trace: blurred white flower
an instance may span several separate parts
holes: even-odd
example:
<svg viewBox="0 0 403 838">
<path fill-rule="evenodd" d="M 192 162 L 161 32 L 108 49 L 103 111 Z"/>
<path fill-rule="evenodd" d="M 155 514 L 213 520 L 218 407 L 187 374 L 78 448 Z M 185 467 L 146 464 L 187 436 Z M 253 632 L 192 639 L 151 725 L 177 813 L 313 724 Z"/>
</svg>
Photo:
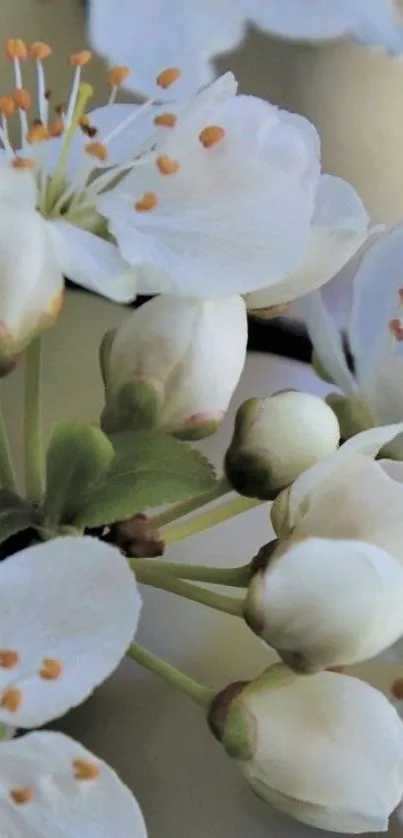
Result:
<svg viewBox="0 0 403 838">
<path fill-rule="evenodd" d="M 374 44 L 393 54 L 401 54 L 403 50 L 403 14 L 400 0 L 203 0 L 205 2 L 173 0 L 168 4 L 162 0 L 89 0 L 89 38 L 95 48 L 113 62 L 125 63 L 134 71 L 129 85 L 137 90 L 150 92 L 160 62 L 165 66 L 179 63 L 184 71 L 182 92 L 187 95 L 211 80 L 214 70 L 211 60 L 217 54 L 230 50 L 243 40 L 248 22 L 274 35 L 287 38 L 309 40 L 326 40 L 345 35 L 365 44 Z"/>
<path fill-rule="evenodd" d="M 318 291 L 300 301 L 300 308 L 305 318 L 315 351 L 322 364 L 333 380 L 351 400 L 351 409 L 359 401 L 365 408 L 368 422 L 378 426 L 403 420 L 403 283 L 401 269 L 403 254 L 403 225 L 398 226 L 382 234 L 364 251 L 353 280 L 353 298 L 348 333 L 348 339 L 354 362 L 354 375 L 348 368 L 340 334 L 325 306 L 322 294 Z"/>
<path fill-rule="evenodd" d="M 0 671 L 0 721 L 5 725 L 29 728 L 41 725 L 61 715 L 87 698 L 92 692 L 118 665 L 135 633 L 141 608 L 141 601 L 133 575 L 119 551 L 94 539 L 65 537 L 29 548 L 6 559 L 0 566 L 0 612 L 1 630 Z M 59 830 L 61 813 L 63 813 L 63 834 L 76 838 L 77 834 L 100 836 L 106 831 L 110 838 L 121 838 L 123 833 L 138 838 L 145 838 L 146 832 L 142 816 L 135 799 L 110 768 L 71 739 L 60 734 L 40 732 L 29 734 L 18 740 L 0 743 L 1 833 L 4 838 L 49 838 Z"/>
<path fill-rule="evenodd" d="M 231 756 L 236 758 L 240 769 L 258 796 L 276 808 L 311 826 L 342 833 L 355 833 L 387 831 L 389 818 L 401 799 L 403 792 L 403 725 L 395 709 L 382 693 L 357 678 L 325 671 L 313 677 L 296 676 L 282 665 L 274 665 L 254 681 L 236 690 L 231 701 L 230 688 L 216 697 L 210 722 L 213 730 Z"/>
<path fill-rule="evenodd" d="M 101 356 L 105 385 L 106 407 L 101 421 L 108 431 L 154 426 L 184 438 L 201 438 L 214 432 L 223 418 L 243 369 L 246 357 L 247 323 L 245 304 L 241 297 L 237 296 L 216 300 L 206 300 L 161 296 L 148 302 L 124 321 L 115 334 L 106 335 Z"/>
<path fill-rule="evenodd" d="M 176 123 L 157 138 L 153 153 L 98 202 L 99 211 L 104 213 L 124 259 L 134 268 L 137 290 L 141 293 L 161 292 L 210 297 L 263 290 L 263 300 L 249 301 L 250 305 L 268 305 L 288 302 L 323 284 L 359 247 L 368 235 L 368 216 L 355 191 L 344 180 L 320 174 L 320 139 L 310 121 L 251 96 L 236 96 L 236 82 L 230 73 L 199 93 L 179 114 Z"/>
<path fill-rule="evenodd" d="M 371 658 L 388 648 L 403 635 L 403 617 L 400 605 L 403 589 L 403 464 L 373 460 L 380 448 L 402 431 L 402 424 L 367 431 L 354 437 L 335 453 L 301 475 L 288 492 L 287 528 L 282 518 L 282 532 L 287 534 L 264 568 L 260 567 L 250 583 L 245 604 L 245 616 L 252 629 L 277 651 L 292 668 L 301 671 L 316 671 L 323 668 L 355 663 Z"/>
</svg>

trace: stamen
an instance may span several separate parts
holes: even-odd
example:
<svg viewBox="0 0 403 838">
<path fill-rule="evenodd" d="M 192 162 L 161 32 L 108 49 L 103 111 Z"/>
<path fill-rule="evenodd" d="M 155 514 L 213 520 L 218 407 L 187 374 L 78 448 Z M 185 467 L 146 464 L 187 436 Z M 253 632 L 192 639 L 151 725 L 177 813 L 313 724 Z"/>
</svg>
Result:
<svg viewBox="0 0 403 838">
<path fill-rule="evenodd" d="M 12 713 L 17 711 L 21 705 L 22 701 L 22 693 L 17 687 L 11 687 L 6 689 L 0 699 L 0 707 L 7 710 Z"/>
<path fill-rule="evenodd" d="M 51 209 L 55 201 L 58 197 L 62 188 L 70 150 L 80 119 L 84 114 L 88 100 L 93 94 L 93 89 L 91 85 L 84 83 L 80 85 L 71 119 L 67 125 L 58 160 L 51 179 L 47 193 L 47 210 Z"/>
<path fill-rule="evenodd" d="M 1 116 L 3 116 L 7 119 L 11 118 L 16 113 L 16 107 L 14 99 L 12 96 L 2 96 L 0 99 L 0 112 Z"/>
<path fill-rule="evenodd" d="M 34 795 L 33 793 L 33 789 L 29 787 L 23 788 L 10 789 L 9 795 L 15 804 L 19 805 L 23 805 L 27 803 L 32 801 Z"/>
<path fill-rule="evenodd" d="M 394 338 L 398 343 L 403 342 L 403 326 L 398 318 L 394 318 L 389 321 L 388 327 L 391 333 Z"/>
<path fill-rule="evenodd" d="M 120 66 L 115 66 L 110 69 L 107 76 L 107 82 L 110 87 L 116 87 L 122 85 L 126 80 L 130 74 L 130 70 L 127 66 L 119 65 Z"/>
<path fill-rule="evenodd" d="M 174 127 L 176 123 L 178 118 L 176 114 L 167 112 L 162 114 L 157 115 L 154 119 L 154 124 L 158 126 L 169 127 L 169 128 Z"/>
<path fill-rule="evenodd" d="M 32 145 L 33 144 L 49 139 L 49 132 L 45 125 L 41 121 L 34 123 L 29 129 L 26 138 L 28 143 Z"/>
<path fill-rule="evenodd" d="M 392 684 L 391 691 L 392 696 L 398 700 L 402 700 L 403 698 L 403 678 L 401 677 L 396 679 L 395 680 Z"/>
<path fill-rule="evenodd" d="M 85 147 L 85 151 L 90 155 L 95 157 L 102 162 L 106 161 L 108 154 L 108 149 L 103 143 L 95 141 L 95 142 L 88 143 Z"/>
<path fill-rule="evenodd" d="M 53 138 L 62 136 L 64 129 L 64 121 L 61 117 L 57 117 L 49 126 L 48 130 L 49 136 Z"/>
<path fill-rule="evenodd" d="M 16 38 L 11 38 L 6 41 L 5 48 L 6 56 L 11 59 L 18 59 L 22 61 L 28 59 L 28 50 L 26 44 L 22 39 Z"/>
<path fill-rule="evenodd" d="M 176 160 L 172 158 L 167 155 L 162 155 L 157 158 L 156 163 L 159 170 L 161 174 L 166 175 L 170 175 L 175 173 L 179 171 L 180 167 L 180 163 Z"/>
<path fill-rule="evenodd" d="M 38 41 L 31 43 L 28 47 L 28 55 L 33 58 L 40 61 L 44 60 L 52 54 L 52 49 L 50 45 L 44 42 Z"/>
<path fill-rule="evenodd" d="M 166 89 L 173 85 L 180 77 L 181 73 L 180 69 L 171 67 L 173 68 L 167 68 L 161 71 L 158 75 L 156 81 L 157 85 L 161 87 L 162 89 Z"/>
<path fill-rule="evenodd" d="M 153 192 L 146 192 L 139 201 L 137 201 L 134 205 L 135 210 L 141 212 L 146 212 L 151 210 L 155 208 L 158 204 L 158 196 Z"/>
<path fill-rule="evenodd" d="M 12 167 L 16 169 L 20 169 L 35 170 L 37 167 L 37 161 L 32 158 L 23 157 L 15 156 L 11 163 Z"/>
<path fill-rule="evenodd" d="M 97 779 L 100 775 L 100 768 L 96 763 L 85 759 L 80 758 L 73 760 L 73 766 L 74 776 L 76 780 L 80 781 L 93 780 Z"/>
<path fill-rule="evenodd" d="M 52 681 L 58 679 L 62 675 L 63 671 L 63 664 L 59 660 L 51 658 L 45 658 L 39 671 L 39 676 L 44 680 Z"/>
<path fill-rule="evenodd" d="M 72 68 L 75 68 L 85 66 L 92 58 L 92 53 L 89 49 L 84 49 L 76 53 L 72 53 L 69 58 L 69 63 Z"/>
<path fill-rule="evenodd" d="M 18 652 L 13 650 L 0 650 L 0 667 L 4 669 L 10 669 L 15 668 L 19 664 L 20 658 Z"/>
<path fill-rule="evenodd" d="M 21 110 L 26 111 L 31 107 L 31 98 L 30 94 L 25 88 L 19 88 L 14 91 L 13 96 L 14 101 L 17 108 Z"/>
<path fill-rule="evenodd" d="M 199 135 L 199 139 L 202 144 L 205 148 L 209 148 L 215 145 L 222 140 L 225 136 L 225 132 L 223 128 L 215 125 L 211 125 L 204 128 Z"/>
</svg>

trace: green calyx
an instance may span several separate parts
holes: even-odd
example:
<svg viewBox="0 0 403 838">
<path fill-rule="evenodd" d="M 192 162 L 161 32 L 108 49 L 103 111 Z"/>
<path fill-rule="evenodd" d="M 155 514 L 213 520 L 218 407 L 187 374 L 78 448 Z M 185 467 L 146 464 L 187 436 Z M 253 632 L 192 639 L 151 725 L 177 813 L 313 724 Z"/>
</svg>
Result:
<svg viewBox="0 0 403 838">
<path fill-rule="evenodd" d="M 253 718 L 244 705 L 242 699 L 242 693 L 250 683 L 246 681 L 240 681 L 232 684 L 216 695 L 211 703 L 208 714 L 208 722 L 210 729 L 215 737 L 223 746 L 230 757 L 241 760 L 248 760 L 253 756 L 256 746 L 256 725 Z"/>
<path fill-rule="evenodd" d="M 367 406 L 360 398 L 349 398 L 341 394 L 333 393 L 326 398 L 326 403 L 331 407 L 339 422 L 342 440 L 346 440 L 354 436 L 364 430 L 374 427 L 374 422 Z"/>
</svg>

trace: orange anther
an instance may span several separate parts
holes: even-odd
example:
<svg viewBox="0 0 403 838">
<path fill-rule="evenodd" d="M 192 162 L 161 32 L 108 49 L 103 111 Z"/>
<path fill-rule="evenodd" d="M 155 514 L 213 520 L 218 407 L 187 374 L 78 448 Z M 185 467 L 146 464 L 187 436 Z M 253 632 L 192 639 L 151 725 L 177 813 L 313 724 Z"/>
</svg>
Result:
<svg viewBox="0 0 403 838">
<path fill-rule="evenodd" d="M 29 56 L 38 60 L 43 60 L 48 57 L 52 54 L 52 50 L 49 44 L 39 41 L 31 43 L 28 47 L 28 52 Z"/>
<path fill-rule="evenodd" d="M 403 698 L 403 677 L 400 677 L 395 680 L 392 684 L 391 691 L 392 696 L 398 700 L 402 700 Z"/>
<path fill-rule="evenodd" d="M 175 173 L 179 171 L 180 167 L 180 163 L 176 160 L 167 155 L 162 155 L 157 158 L 156 163 L 159 170 L 161 174 L 166 175 L 170 175 Z"/>
<path fill-rule="evenodd" d="M 397 342 L 403 342 L 403 326 L 398 318 L 393 318 L 395 319 L 390 320 L 388 326 L 389 324 L 389 329 L 391 333 Z"/>
<path fill-rule="evenodd" d="M 149 211 L 155 208 L 158 203 L 158 199 L 157 195 L 153 192 L 146 192 L 139 201 L 137 201 L 134 205 L 135 210 L 142 212 Z"/>
<path fill-rule="evenodd" d="M 51 681 L 56 680 L 62 675 L 63 671 L 63 665 L 59 660 L 51 658 L 45 658 L 39 671 L 39 675 L 43 680 L 47 680 Z"/>
<path fill-rule="evenodd" d="M 128 67 L 122 65 L 110 67 L 107 77 L 107 82 L 110 87 L 118 86 L 124 83 L 130 74 L 130 71 Z"/>
<path fill-rule="evenodd" d="M 4 669 L 11 669 L 18 665 L 20 660 L 18 652 L 11 650 L 0 650 L 0 667 Z"/>
<path fill-rule="evenodd" d="M 73 761 L 74 778 L 80 781 L 87 780 L 93 780 L 97 779 L 100 775 L 100 770 L 97 764 L 89 760 L 78 758 Z"/>
<path fill-rule="evenodd" d="M 24 88 L 17 88 L 13 93 L 13 97 L 16 107 L 21 109 L 21 110 L 25 111 L 29 109 L 31 105 L 31 96 L 28 91 Z"/>
<path fill-rule="evenodd" d="M 161 71 L 158 75 L 156 81 L 157 85 L 164 89 L 167 89 L 179 79 L 181 75 L 181 71 L 177 68 L 167 68 Z"/>
<path fill-rule="evenodd" d="M 6 56 L 11 59 L 27 60 L 28 55 L 28 50 L 26 44 L 22 39 L 16 38 L 11 38 L 6 41 L 5 48 Z"/>
<path fill-rule="evenodd" d="M 106 146 L 100 142 L 94 141 L 95 142 L 88 143 L 85 147 L 85 151 L 90 155 L 95 157 L 102 162 L 106 162 L 108 155 L 108 150 Z"/>
<path fill-rule="evenodd" d="M 32 801 L 33 797 L 33 792 L 32 788 L 26 787 L 24 788 L 16 788 L 10 790 L 9 795 L 13 802 L 18 805 L 22 805 Z"/>
<path fill-rule="evenodd" d="M 40 122 L 36 122 L 29 129 L 26 136 L 27 142 L 31 144 L 45 140 L 49 138 L 49 134 L 48 130 L 44 124 Z"/>
<path fill-rule="evenodd" d="M 84 49 L 76 53 L 71 54 L 69 58 L 69 63 L 71 67 L 79 67 L 86 65 L 91 60 L 92 56 L 92 52 L 88 49 Z"/>
<path fill-rule="evenodd" d="M 11 164 L 14 169 L 18 169 L 35 170 L 37 167 L 37 162 L 32 158 L 28 158 L 17 156 L 16 155 L 13 159 Z"/>
<path fill-rule="evenodd" d="M 6 118 L 10 118 L 14 115 L 16 110 L 16 106 L 14 100 L 12 96 L 2 96 L 0 99 L 0 114 Z"/>
<path fill-rule="evenodd" d="M 7 710 L 12 713 L 16 712 L 19 708 L 21 704 L 22 700 L 22 693 L 18 688 L 14 687 L 10 687 L 4 691 L 0 699 L 0 707 Z"/>
<path fill-rule="evenodd" d="M 154 119 L 154 124 L 158 126 L 169 127 L 174 127 L 176 123 L 178 118 L 176 114 L 168 112 L 157 115 Z"/>
<path fill-rule="evenodd" d="M 62 117 L 57 117 L 49 126 L 48 130 L 49 136 L 53 138 L 55 137 L 59 137 L 63 134 L 64 128 L 64 123 Z"/>
<path fill-rule="evenodd" d="M 215 125 L 211 125 L 204 128 L 199 135 L 199 139 L 202 144 L 205 148 L 209 148 L 215 145 L 222 140 L 225 136 L 225 132 L 223 128 Z"/>
</svg>

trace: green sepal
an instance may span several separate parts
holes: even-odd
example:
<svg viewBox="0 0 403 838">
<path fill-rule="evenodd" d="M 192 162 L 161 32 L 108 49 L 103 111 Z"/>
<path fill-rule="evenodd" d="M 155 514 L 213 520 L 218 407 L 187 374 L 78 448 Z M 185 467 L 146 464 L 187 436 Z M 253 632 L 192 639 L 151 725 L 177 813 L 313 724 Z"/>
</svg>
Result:
<svg viewBox="0 0 403 838">
<path fill-rule="evenodd" d="M 137 513 L 162 504 L 184 500 L 211 489 L 216 481 L 213 467 L 200 452 L 162 432 L 154 431 L 136 431 L 113 435 L 110 439 L 115 449 L 115 457 L 103 482 L 87 494 L 82 503 L 80 515 L 76 518 L 76 524 L 83 526 L 99 526 L 126 519 Z"/>
<path fill-rule="evenodd" d="M 0 489 L 0 543 L 2 543 L 12 536 L 19 532 L 34 526 L 36 519 L 35 512 L 32 506 L 18 495 L 13 493 L 6 489 Z"/>
<path fill-rule="evenodd" d="M 363 431 L 374 427 L 374 423 L 367 407 L 364 402 L 357 398 L 349 398 L 341 394 L 333 393 L 325 398 L 327 404 L 331 407 L 337 418 L 340 426 L 341 438 L 345 441 L 350 438 Z"/>
<path fill-rule="evenodd" d="M 46 463 L 47 487 L 43 510 L 45 526 L 51 528 L 60 523 L 73 524 L 81 509 L 83 499 L 105 476 L 114 458 L 114 449 L 112 443 L 99 427 L 82 422 L 76 421 L 65 421 L 57 424 L 53 431 L 47 453 Z"/>
<path fill-rule="evenodd" d="M 107 403 L 101 417 L 101 427 L 107 434 L 114 434 L 127 431 L 133 431 L 151 429 L 157 426 L 162 403 L 162 395 L 153 381 L 138 379 L 132 379 L 120 388 L 117 394 L 111 397 L 106 393 Z"/>
</svg>

